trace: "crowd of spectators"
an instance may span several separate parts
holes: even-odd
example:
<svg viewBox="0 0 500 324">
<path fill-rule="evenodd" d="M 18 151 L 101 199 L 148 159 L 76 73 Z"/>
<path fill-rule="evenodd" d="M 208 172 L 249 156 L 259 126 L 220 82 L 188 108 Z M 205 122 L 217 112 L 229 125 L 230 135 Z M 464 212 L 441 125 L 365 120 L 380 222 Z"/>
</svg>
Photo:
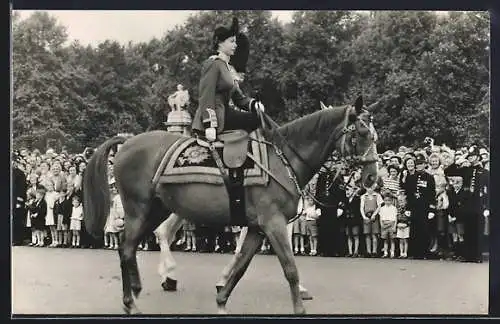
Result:
<svg viewBox="0 0 500 324">
<path fill-rule="evenodd" d="M 481 252 L 486 251 L 489 219 L 488 199 L 489 155 L 488 150 L 475 146 L 452 149 L 444 145 L 436 146 L 431 139 L 425 139 L 426 147 L 415 149 L 401 146 L 397 151 L 390 150 L 379 155 L 379 180 L 371 189 L 360 185 L 360 168 L 349 169 L 340 161 L 332 161 L 328 172 L 321 170 L 307 186 L 309 193 L 298 207 L 298 217 L 293 224 L 293 247 L 295 255 L 402 258 L 433 258 L 477 262 L 482 262 Z M 14 179 L 13 244 L 58 248 L 100 248 L 117 249 L 124 223 L 123 208 L 112 177 L 109 178 L 112 206 L 104 229 L 105 239 L 98 243 L 85 230 L 82 202 L 82 179 L 88 159 L 92 156 L 92 148 L 81 154 L 56 153 L 52 148 L 44 152 L 24 148 L 14 152 L 13 171 Z M 186 222 L 172 245 L 172 249 L 181 251 L 234 253 L 241 228 L 237 226 L 214 227 Z M 158 243 L 151 232 L 138 248 L 146 250 L 158 250 Z M 261 253 L 274 253 L 266 239 L 261 248 Z M 114 152 L 110 153 L 108 175 L 112 174 Z"/>
</svg>

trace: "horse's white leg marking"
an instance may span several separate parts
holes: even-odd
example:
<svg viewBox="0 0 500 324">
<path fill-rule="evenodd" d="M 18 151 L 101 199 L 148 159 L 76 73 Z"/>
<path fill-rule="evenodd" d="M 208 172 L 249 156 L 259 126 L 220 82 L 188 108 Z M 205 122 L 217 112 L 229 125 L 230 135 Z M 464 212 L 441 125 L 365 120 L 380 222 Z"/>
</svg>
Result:
<svg viewBox="0 0 500 324">
<path fill-rule="evenodd" d="M 162 283 L 168 277 L 172 279 L 177 280 L 176 268 L 176 263 L 171 252 L 170 247 L 177 231 L 182 227 L 183 221 L 180 217 L 175 214 L 171 214 L 166 220 L 155 229 L 154 233 L 157 237 L 161 252 L 160 253 L 160 257 L 158 271 L 162 279 Z"/>
</svg>

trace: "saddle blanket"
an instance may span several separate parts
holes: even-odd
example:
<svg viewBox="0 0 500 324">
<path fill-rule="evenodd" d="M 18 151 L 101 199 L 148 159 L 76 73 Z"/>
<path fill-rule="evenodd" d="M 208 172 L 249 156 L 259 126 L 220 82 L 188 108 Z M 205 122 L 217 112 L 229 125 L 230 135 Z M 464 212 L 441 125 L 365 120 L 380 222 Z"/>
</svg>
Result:
<svg viewBox="0 0 500 324">
<path fill-rule="evenodd" d="M 159 179 L 159 183 L 204 183 L 225 185 L 223 179 L 209 148 L 199 145 L 196 138 L 189 138 L 175 148 L 162 170 Z M 248 157 L 244 165 L 244 186 L 263 185 L 267 185 L 269 180 L 269 175 Z M 267 169 L 269 168 L 267 145 L 250 139 L 249 152 L 254 156 L 257 161 Z M 251 133 L 249 137 L 259 140 L 264 138 L 258 130 Z M 222 150 L 218 150 L 219 154 L 222 160 Z"/>
</svg>

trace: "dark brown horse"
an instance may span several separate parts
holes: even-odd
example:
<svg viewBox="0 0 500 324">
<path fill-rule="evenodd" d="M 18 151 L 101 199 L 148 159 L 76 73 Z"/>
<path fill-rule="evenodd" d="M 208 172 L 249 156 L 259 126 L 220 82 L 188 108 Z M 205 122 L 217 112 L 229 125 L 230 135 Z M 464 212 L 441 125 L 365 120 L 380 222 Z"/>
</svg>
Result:
<svg viewBox="0 0 500 324">
<path fill-rule="evenodd" d="M 278 257 L 291 290 L 294 313 L 301 314 L 306 312 L 299 291 L 299 278 L 291 246 L 287 236 L 286 224 L 295 217 L 300 192 L 335 150 L 347 156 L 352 156 L 363 165 L 362 178 L 365 183 L 374 182 L 377 176 L 376 132 L 371 122 L 371 112 L 363 107 L 363 100 L 359 96 L 354 105 L 322 110 L 288 123 L 267 134 L 266 140 L 277 145 L 279 151 L 268 149 L 269 173 L 274 175 L 267 186 L 250 186 L 245 188 L 246 209 L 248 228 L 240 253 L 236 254 L 218 284 L 216 301 L 219 313 L 226 313 L 225 307 L 231 292 L 243 275 L 266 235 Z M 124 310 L 130 314 L 140 313 L 135 304 L 133 296 L 137 298 L 142 288 L 136 258 L 137 245 L 144 235 L 153 230 L 171 213 L 193 222 L 218 225 L 230 225 L 228 194 L 224 186 L 206 183 L 166 184 L 154 184 L 152 180 L 165 153 L 181 136 L 163 131 L 152 131 L 127 139 L 115 137 L 105 142 L 98 148 L 89 162 L 84 177 L 84 209 L 86 229 L 96 237 L 101 237 L 110 205 L 110 198 L 107 180 L 107 158 L 110 148 L 118 143 L 124 143 L 114 160 L 114 174 L 125 212 L 125 230 L 119 252 L 121 262 Z M 285 161 L 289 162 L 290 168 L 285 167 Z M 283 152 L 282 158 L 277 152 Z"/>
</svg>

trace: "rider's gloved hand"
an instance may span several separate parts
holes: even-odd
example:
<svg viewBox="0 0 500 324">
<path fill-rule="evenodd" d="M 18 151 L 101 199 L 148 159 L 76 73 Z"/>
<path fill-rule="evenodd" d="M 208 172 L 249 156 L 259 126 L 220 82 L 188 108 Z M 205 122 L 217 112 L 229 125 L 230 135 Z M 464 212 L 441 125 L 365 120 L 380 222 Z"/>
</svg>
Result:
<svg viewBox="0 0 500 324">
<path fill-rule="evenodd" d="M 206 129 L 205 130 L 205 137 L 210 141 L 214 141 L 216 138 L 216 129 L 211 127 Z"/>
<path fill-rule="evenodd" d="M 257 113 L 257 110 L 264 112 L 265 112 L 265 108 L 263 104 L 260 101 L 254 100 L 250 103 L 250 108 L 252 112 Z"/>
</svg>

